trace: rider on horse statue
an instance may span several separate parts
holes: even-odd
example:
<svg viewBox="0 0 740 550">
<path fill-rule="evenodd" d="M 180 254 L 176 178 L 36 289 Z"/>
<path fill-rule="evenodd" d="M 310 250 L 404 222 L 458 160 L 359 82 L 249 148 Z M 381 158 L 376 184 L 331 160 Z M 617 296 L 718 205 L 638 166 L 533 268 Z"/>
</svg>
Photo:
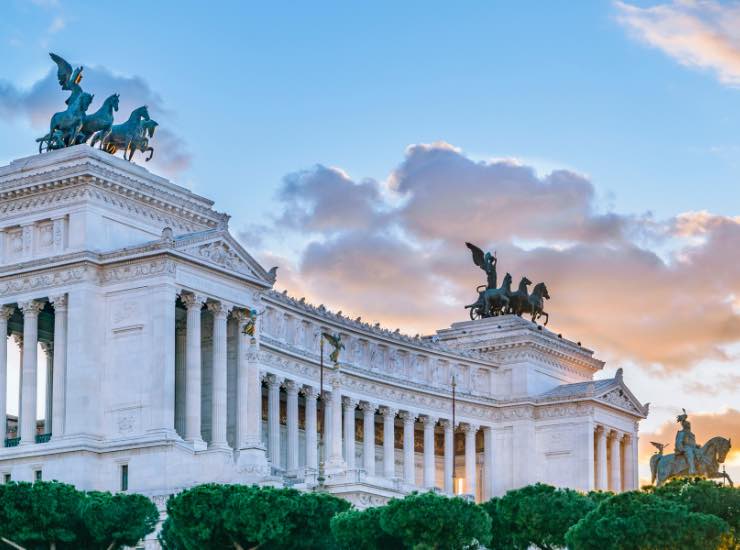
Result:
<svg viewBox="0 0 740 550">
<path fill-rule="evenodd" d="M 684 408 L 683 413 L 677 416 L 677 422 L 681 423 L 682 428 L 676 435 L 674 448 L 676 455 L 684 455 L 687 461 L 689 470 L 689 475 L 696 475 L 696 450 L 702 447 L 696 443 L 696 437 L 691 430 L 691 425 L 687 418 L 688 416 Z"/>
</svg>

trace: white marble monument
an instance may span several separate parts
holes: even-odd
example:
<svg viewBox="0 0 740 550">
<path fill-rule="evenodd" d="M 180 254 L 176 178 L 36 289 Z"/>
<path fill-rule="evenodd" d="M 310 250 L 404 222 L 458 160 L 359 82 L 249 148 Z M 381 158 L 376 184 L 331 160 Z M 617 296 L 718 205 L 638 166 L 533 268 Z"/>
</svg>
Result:
<svg viewBox="0 0 740 550">
<path fill-rule="evenodd" d="M 214 211 L 212 202 L 128 162 L 83 144 L 15 161 L 0 169 L 0 329 L 9 335 L 0 351 L 0 415 L 8 418 L 5 445 L 0 450 L 0 480 L 58 479 L 85 489 L 137 491 L 152 497 L 161 507 L 169 494 L 203 482 L 255 482 L 313 488 L 322 456 L 326 466 L 328 490 L 365 507 L 420 488 L 469 494 L 479 501 L 537 481 L 583 490 L 636 488 L 638 423 L 648 412 L 625 385 L 620 372 L 614 379 L 592 380 L 603 367 L 590 350 L 523 319 L 510 316 L 456 323 L 431 338 L 414 338 L 356 321 L 271 290 L 274 280 L 228 232 L 228 215 Z M 319 400 L 319 332 L 340 333 L 346 345 L 338 370 L 327 369 L 323 398 Z M 21 387 L 7 387 L 7 359 L 10 346 L 21 347 Z M 37 416 L 38 364 L 47 369 L 45 415 Z M 242 333 L 248 307 L 263 311 L 254 340 Z M 8 416 L 6 394 L 19 391 L 19 418 Z M 457 380 L 456 426 L 452 425 L 451 377 Z"/>
</svg>

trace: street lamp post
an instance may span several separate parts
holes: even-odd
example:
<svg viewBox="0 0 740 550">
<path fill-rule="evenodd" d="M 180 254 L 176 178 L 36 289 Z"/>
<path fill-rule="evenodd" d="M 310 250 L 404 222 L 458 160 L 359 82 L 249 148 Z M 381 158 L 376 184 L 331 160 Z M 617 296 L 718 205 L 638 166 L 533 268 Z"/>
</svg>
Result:
<svg viewBox="0 0 740 550">
<path fill-rule="evenodd" d="M 325 410 L 325 403 L 323 399 L 324 358 L 324 340 L 328 340 L 333 349 L 330 355 L 330 359 L 334 364 L 335 369 L 338 369 L 340 349 L 344 349 L 344 345 L 341 341 L 341 335 L 337 333 L 333 335 L 325 332 L 320 332 L 320 391 L 319 398 L 322 404 L 322 414 L 324 415 L 323 428 L 321 438 L 317 438 L 317 444 L 319 448 L 319 470 L 317 478 L 317 484 L 320 490 L 324 488 L 325 478 L 325 468 L 326 442 L 326 436 L 327 426 Z"/>
<path fill-rule="evenodd" d="M 324 473 L 324 454 L 326 441 L 325 436 L 327 427 L 326 423 L 325 404 L 323 400 L 324 357 L 324 338 L 322 333 L 320 340 L 320 390 L 318 398 L 321 404 L 321 413 L 323 416 L 321 437 L 317 439 L 317 444 L 319 456 L 319 468 L 317 480 L 319 488 L 323 489 L 325 480 Z"/>
</svg>

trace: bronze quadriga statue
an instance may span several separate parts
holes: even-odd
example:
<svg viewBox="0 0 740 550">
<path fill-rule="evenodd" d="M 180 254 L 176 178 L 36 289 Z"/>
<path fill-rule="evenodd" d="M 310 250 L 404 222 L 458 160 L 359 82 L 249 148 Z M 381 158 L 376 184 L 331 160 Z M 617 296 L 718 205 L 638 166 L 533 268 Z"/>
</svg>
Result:
<svg viewBox="0 0 740 550">
<path fill-rule="evenodd" d="M 124 152 L 124 158 L 131 161 L 136 151 L 149 154 L 144 160 L 151 160 L 154 151 L 149 142 L 158 124 L 150 118 L 146 106 L 135 109 L 124 124 L 114 125 L 114 111 L 117 112 L 119 107 L 119 94 L 111 94 L 94 114 L 88 115 L 87 111 L 94 99 L 94 95 L 84 92 L 80 85 L 83 75 L 83 67 L 74 68 L 65 60 L 54 53 L 50 53 L 51 58 L 58 65 L 57 75 L 61 88 L 71 92 L 66 101 L 67 109 L 54 114 L 51 119 L 49 133 L 36 140 L 39 145 L 39 153 L 85 143 L 91 140 L 92 147 L 98 143 L 101 149 L 113 154 L 120 150 Z"/>
<path fill-rule="evenodd" d="M 508 272 L 504 277 L 501 287 L 497 288 L 496 255 L 489 252 L 484 253 L 480 248 L 470 243 L 465 243 L 472 253 L 474 264 L 486 272 L 487 284 L 477 286 L 478 298 L 474 303 L 464 306 L 470 310 L 470 318 L 473 320 L 507 314 L 513 314 L 521 316 L 525 313 L 530 314 L 534 323 L 541 317 L 545 318 L 545 326 L 549 320 L 549 315 L 544 310 L 544 300 L 550 299 L 549 293 L 545 283 L 538 283 L 530 294 L 527 287 L 533 283 L 526 277 L 522 278 L 516 291 L 511 291 L 512 277 Z"/>
</svg>

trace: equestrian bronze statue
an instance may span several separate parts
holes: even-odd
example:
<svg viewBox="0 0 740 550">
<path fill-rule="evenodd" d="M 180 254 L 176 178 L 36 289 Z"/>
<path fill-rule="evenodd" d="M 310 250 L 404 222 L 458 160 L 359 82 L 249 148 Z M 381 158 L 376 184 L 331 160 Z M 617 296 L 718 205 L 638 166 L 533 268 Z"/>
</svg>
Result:
<svg viewBox="0 0 740 550">
<path fill-rule="evenodd" d="M 470 310 L 470 319 L 474 320 L 508 314 L 514 314 L 520 316 L 526 313 L 531 315 L 531 319 L 535 323 L 541 316 L 545 318 L 544 326 L 549 322 L 549 315 L 544 309 L 544 300 L 550 299 L 549 293 L 544 282 L 538 283 L 530 294 L 527 287 L 533 283 L 526 277 L 521 278 L 517 291 L 511 291 L 512 276 L 507 272 L 500 288 L 496 288 L 497 278 L 497 257 L 495 253 L 488 252 L 484 253 L 479 247 L 466 241 L 466 246 L 472 252 L 473 263 L 486 272 L 486 284 L 477 286 L 478 298 L 476 302 L 466 305 L 465 308 Z"/>
<path fill-rule="evenodd" d="M 135 108 L 126 123 L 114 125 L 114 112 L 119 110 L 119 94 L 111 94 L 94 114 L 88 115 L 87 111 L 95 96 L 83 91 L 80 84 L 83 77 L 83 67 L 73 68 L 65 59 L 51 52 L 50 56 L 57 66 L 57 78 L 62 90 L 69 91 L 70 95 L 65 102 L 67 106 L 65 110 L 54 114 L 51 119 L 49 133 L 35 140 L 39 145 L 39 153 L 86 143 L 91 139 L 93 146 L 99 142 L 101 149 L 114 155 L 119 149 L 123 151 L 125 159 L 131 161 L 136 151 L 148 154 L 146 161 L 152 158 L 154 150 L 149 143 L 158 124 L 150 118 L 146 107 Z"/>
<path fill-rule="evenodd" d="M 685 408 L 682 414 L 677 416 L 677 422 L 681 424 L 681 428 L 676 435 L 674 448 L 675 452 L 671 454 L 663 454 L 665 444 L 650 442 L 659 450 L 651 457 L 650 464 L 653 483 L 660 486 L 672 477 L 695 476 L 710 478 L 725 478 L 732 487 L 733 483 L 728 473 L 720 470 L 720 464 L 724 463 L 731 447 L 731 440 L 720 436 L 713 437 L 702 446 L 697 444 L 695 436 L 692 431 Z"/>
</svg>

